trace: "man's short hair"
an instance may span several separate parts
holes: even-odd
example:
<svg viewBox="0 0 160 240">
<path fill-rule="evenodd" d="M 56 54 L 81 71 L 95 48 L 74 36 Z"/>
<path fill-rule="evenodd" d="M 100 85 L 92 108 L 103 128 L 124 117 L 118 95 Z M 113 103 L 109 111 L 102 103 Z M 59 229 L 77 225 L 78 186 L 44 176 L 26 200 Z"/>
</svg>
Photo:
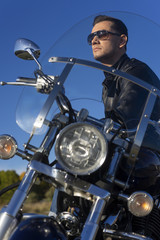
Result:
<svg viewBox="0 0 160 240">
<path fill-rule="evenodd" d="M 119 19 L 104 15 L 99 15 L 95 17 L 93 22 L 93 26 L 100 22 L 105 21 L 109 21 L 113 23 L 113 26 L 112 26 L 116 32 L 118 32 L 120 34 L 125 34 L 127 37 L 128 39 L 128 30 L 125 24 L 120 20 Z"/>
</svg>

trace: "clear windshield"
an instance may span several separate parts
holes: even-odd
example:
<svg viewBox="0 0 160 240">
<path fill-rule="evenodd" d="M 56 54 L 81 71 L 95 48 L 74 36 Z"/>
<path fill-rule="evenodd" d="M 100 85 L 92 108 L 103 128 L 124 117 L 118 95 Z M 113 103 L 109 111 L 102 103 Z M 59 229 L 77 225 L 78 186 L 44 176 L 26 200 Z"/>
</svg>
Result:
<svg viewBox="0 0 160 240">
<path fill-rule="evenodd" d="M 131 13 L 121 12 L 103 12 L 103 14 L 121 19 L 127 26 L 129 33 L 129 39 L 127 47 L 127 53 L 129 57 L 133 57 L 145 62 L 149 65 L 158 76 L 160 76 L 160 66 L 159 62 L 160 44 L 160 29 L 158 25 L 143 17 Z M 99 119 L 104 118 L 104 109 L 102 101 L 102 83 L 104 79 L 104 75 L 103 71 L 87 67 L 76 65 L 70 73 L 64 85 L 65 89 L 65 93 L 71 102 L 74 109 L 79 110 L 82 108 L 87 108 L 90 115 Z M 60 57 L 71 57 L 93 61 L 95 61 L 93 58 L 91 46 L 88 45 L 87 40 L 87 35 L 91 32 L 93 20 L 95 16 L 91 16 L 77 24 L 64 34 L 48 51 L 40 60 L 42 64 L 44 73 L 48 75 L 59 76 L 63 69 L 65 64 L 61 63 L 49 63 L 48 59 L 53 56 Z M 32 131 L 34 123 L 48 96 L 37 92 L 36 89 L 29 87 L 25 87 L 22 93 L 21 98 L 17 107 L 17 111 L 16 116 L 18 125 L 25 131 L 29 133 Z M 55 102 L 47 117 L 49 121 L 58 110 L 56 103 Z M 37 133 L 43 133 L 46 129 L 44 128 L 37 130 Z"/>
</svg>

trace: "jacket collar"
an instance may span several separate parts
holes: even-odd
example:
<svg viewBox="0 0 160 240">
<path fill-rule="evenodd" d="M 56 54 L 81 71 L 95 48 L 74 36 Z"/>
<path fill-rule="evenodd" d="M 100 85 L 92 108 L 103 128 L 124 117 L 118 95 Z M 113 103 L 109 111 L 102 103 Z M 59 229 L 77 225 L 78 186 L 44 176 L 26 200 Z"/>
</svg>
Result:
<svg viewBox="0 0 160 240">
<path fill-rule="evenodd" d="M 104 85 L 108 88 L 111 86 L 115 78 L 115 77 L 114 75 L 110 73 L 104 72 L 105 78 L 105 79 L 102 84 L 103 85 Z M 126 61 L 127 60 L 131 59 L 126 55 L 128 54 L 125 54 L 121 56 L 120 59 L 111 67 L 118 70 L 122 68 L 123 65 Z"/>
<path fill-rule="evenodd" d="M 129 59 L 129 58 L 126 53 L 124 54 L 120 57 L 120 59 L 111 67 L 116 69 L 118 69 L 116 70 L 120 69 L 124 62 Z"/>
<path fill-rule="evenodd" d="M 120 67 L 122 67 L 124 62 L 127 60 L 129 60 L 129 58 L 127 54 L 126 53 L 124 54 L 120 57 L 120 59 L 111 67 L 118 70 L 122 68 Z M 104 72 L 105 77 L 109 75 L 107 74 L 111 74 L 110 73 Z"/>
</svg>

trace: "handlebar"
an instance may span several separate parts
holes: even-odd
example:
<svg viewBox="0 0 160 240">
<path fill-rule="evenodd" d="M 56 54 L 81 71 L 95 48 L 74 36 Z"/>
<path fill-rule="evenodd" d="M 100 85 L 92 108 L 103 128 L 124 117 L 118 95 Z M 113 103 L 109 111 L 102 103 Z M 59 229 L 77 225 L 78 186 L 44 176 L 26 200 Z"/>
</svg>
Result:
<svg viewBox="0 0 160 240">
<path fill-rule="evenodd" d="M 16 79 L 16 83 L 17 82 L 30 83 L 28 84 L 32 83 L 30 84 L 36 84 L 37 80 L 36 78 L 29 78 L 23 77 L 19 77 Z"/>
</svg>

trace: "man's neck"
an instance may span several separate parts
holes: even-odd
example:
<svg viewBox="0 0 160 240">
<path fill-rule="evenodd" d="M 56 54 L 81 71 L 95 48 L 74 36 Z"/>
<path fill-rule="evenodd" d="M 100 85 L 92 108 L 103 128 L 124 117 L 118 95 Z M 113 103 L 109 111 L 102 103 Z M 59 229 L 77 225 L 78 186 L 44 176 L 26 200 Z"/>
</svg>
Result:
<svg viewBox="0 0 160 240">
<path fill-rule="evenodd" d="M 108 59 L 107 61 L 107 58 L 105 62 L 105 58 L 103 62 L 102 60 L 102 64 L 109 67 L 112 67 L 118 63 L 116 62 L 120 62 L 118 61 L 123 57 L 121 56 L 125 56 L 123 55 L 127 53 L 125 52 L 121 53 L 120 55 L 118 55 L 112 59 Z"/>
</svg>

